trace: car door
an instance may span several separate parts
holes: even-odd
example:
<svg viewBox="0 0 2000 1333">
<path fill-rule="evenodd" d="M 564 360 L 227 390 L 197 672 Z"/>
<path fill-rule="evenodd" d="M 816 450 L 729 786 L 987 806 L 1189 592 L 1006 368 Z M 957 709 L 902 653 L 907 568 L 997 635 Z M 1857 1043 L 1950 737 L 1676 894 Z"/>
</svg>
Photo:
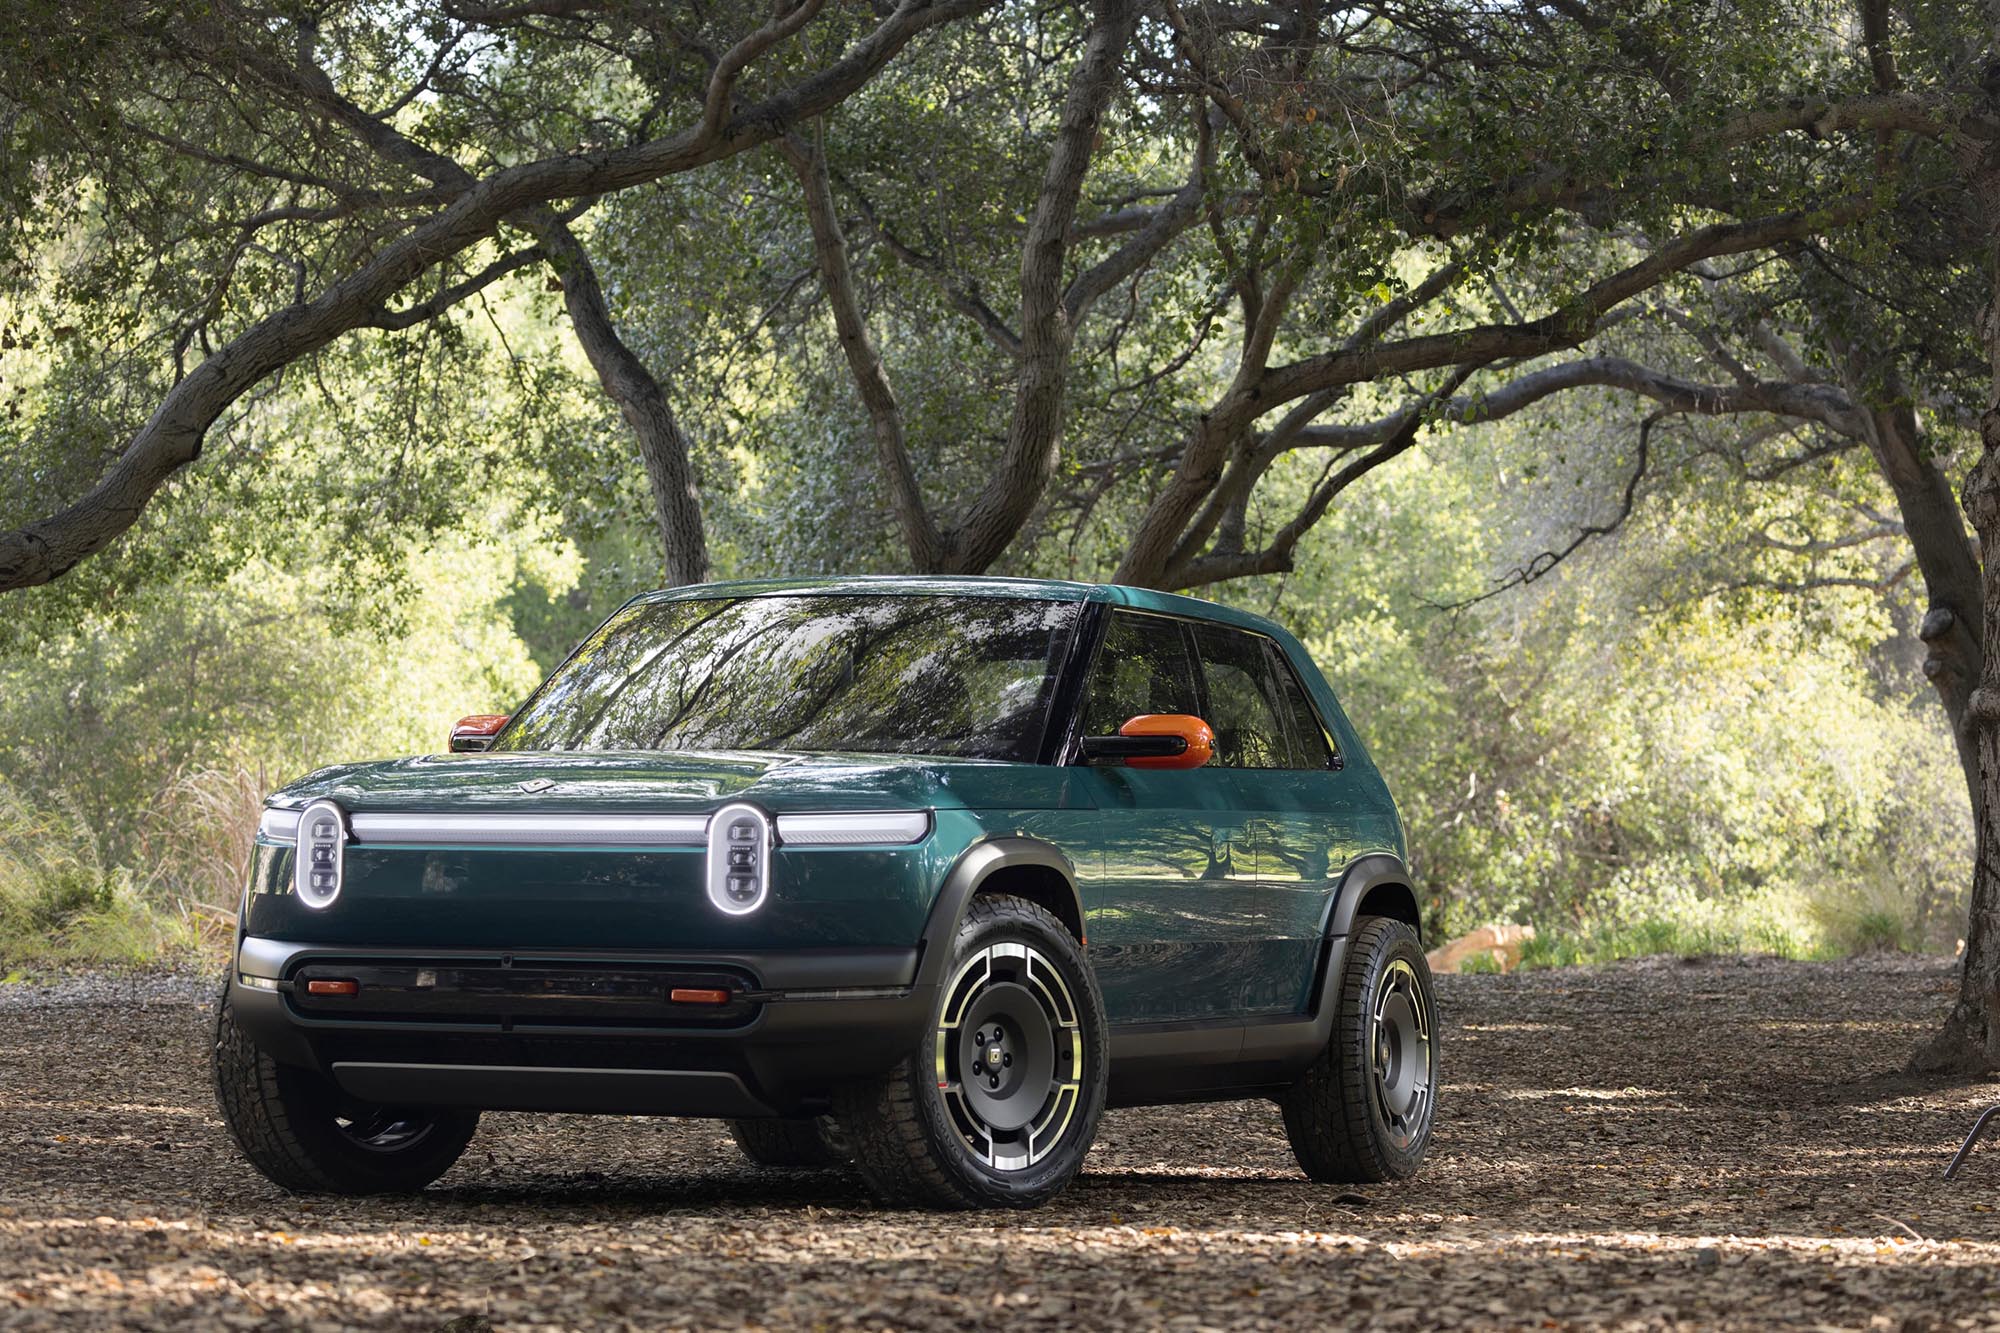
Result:
<svg viewBox="0 0 2000 1333">
<path fill-rule="evenodd" d="M 1296 750 L 1288 782 L 1274 799 L 1273 822 L 1274 880 L 1294 879 L 1301 889 L 1319 888 L 1321 900 L 1316 917 L 1323 929 L 1332 912 L 1342 876 L 1359 856 L 1384 849 L 1383 834 L 1396 823 L 1393 809 L 1386 806 L 1380 783 L 1358 783 L 1345 767 L 1338 737 L 1341 733 L 1321 711 L 1307 682 L 1319 674 L 1296 643 L 1288 649 L 1274 640 L 1269 644 Z"/>
<path fill-rule="evenodd" d="M 1278 646 L 1266 635 L 1213 622 L 1193 626 L 1205 717 L 1217 737 L 1208 771 L 1239 822 L 1238 838 L 1254 850 L 1255 873 L 1215 900 L 1213 925 L 1229 980 L 1215 998 L 1235 1013 L 1248 1016 L 1296 1013 L 1308 1008 L 1310 985 L 1318 964 L 1325 905 L 1332 886 L 1331 841 L 1309 748 L 1299 740 Z"/>
<path fill-rule="evenodd" d="M 1232 781 L 1210 768 L 1167 770 L 1104 764 L 1082 770 L 1097 809 L 1095 839 L 1103 857 L 1099 873 L 1085 890 L 1090 949 L 1112 1023 L 1145 1023 L 1227 1016 L 1234 986 L 1227 948 L 1237 898 L 1256 892 L 1255 861 Z M 1179 618 L 1119 608 L 1111 611 L 1085 686 L 1081 735 L 1112 735 L 1129 717 L 1150 713 L 1199 714 L 1201 696 L 1189 624 Z"/>
</svg>

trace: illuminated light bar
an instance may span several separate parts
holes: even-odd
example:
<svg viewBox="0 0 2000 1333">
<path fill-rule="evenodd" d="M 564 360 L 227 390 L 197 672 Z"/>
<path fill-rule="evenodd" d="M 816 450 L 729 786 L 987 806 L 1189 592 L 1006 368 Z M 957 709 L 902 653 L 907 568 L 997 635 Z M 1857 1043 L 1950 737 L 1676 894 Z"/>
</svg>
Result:
<svg viewBox="0 0 2000 1333">
<path fill-rule="evenodd" d="M 771 847 L 774 843 L 771 821 L 758 806 L 734 803 L 717 812 L 709 822 L 707 841 L 707 895 L 714 906 L 729 915 L 744 915 L 758 910 L 768 896 Z"/>
<path fill-rule="evenodd" d="M 354 814 L 350 820 L 351 836 L 356 843 L 402 846 L 581 846 L 610 847 L 699 846 L 704 841 L 708 819 L 700 815 L 379 812 Z M 267 840 L 283 843 L 297 840 L 297 816 L 290 811 L 266 810 L 259 829 Z"/>
<path fill-rule="evenodd" d="M 249 974 L 239 973 L 238 979 L 240 984 L 247 988 L 274 992 L 278 990 L 280 984 L 276 979 L 254 976 Z"/>
<path fill-rule="evenodd" d="M 341 851 L 328 852 L 324 836 L 309 839 L 321 873 L 331 869 L 336 879 L 346 843 L 385 847 L 561 847 L 613 849 L 713 846 L 722 820 L 749 810 L 762 827 L 736 850 L 749 856 L 757 881 L 768 889 L 770 850 L 780 844 L 801 850 L 870 846 L 906 846 L 923 841 L 932 831 L 930 811 L 839 812 L 788 814 L 773 818 L 752 806 L 737 803 L 712 817 L 694 814 L 479 812 L 365 812 L 346 814 L 335 802 L 321 798 L 306 809 L 339 812 Z M 282 845 L 299 842 L 303 813 L 268 807 L 261 816 L 259 833 L 265 841 Z M 761 900 L 761 888 L 739 884 L 729 891 L 730 901 Z M 301 895 L 311 902 L 305 879 L 301 879 Z M 711 886 L 711 896 L 721 905 L 720 889 Z M 323 906 L 332 899 L 322 883 Z"/>
<path fill-rule="evenodd" d="M 779 842 L 797 847 L 874 845 L 906 845 L 923 840 L 929 834 L 931 818 L 928 811 L 807 814 L 779 815 L 776 822 Z"/>
<path fill-rule="evenodd" d="M 729 1003 L 732 997 L 731 992 L 725 989 L 717 989 L 674 987 L 669 992 L 669 1001 L 676 1003 L 719 1005 Z"/>
<path fill-rule="evenodd" d="M 349 979 L 313 979 L 307 981 L 305 989 L 308 995 L 343 996 L 352 996 L 358 994 L 359 987 L 357 981 Z"/>
<path fill-rule="evenodd" d="M 290 843 L 296 840 L 299 817 L 299 811 L 265 808 L 260 823 L 259 834 L 267 840 Z"/>
</svg>

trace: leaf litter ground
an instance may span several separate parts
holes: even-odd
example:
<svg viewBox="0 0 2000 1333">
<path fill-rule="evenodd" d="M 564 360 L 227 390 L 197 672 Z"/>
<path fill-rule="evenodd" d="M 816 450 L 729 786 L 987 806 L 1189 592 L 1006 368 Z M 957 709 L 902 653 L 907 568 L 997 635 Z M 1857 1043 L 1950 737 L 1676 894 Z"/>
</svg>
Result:
<svg viewBox="0 0 2000 1333">
<path fill-rule="evenodd" d="M 1885 957 L 1838 964 L 1676 959 L 1440 981 L 1445 1079 L 1440 1130 L 1422 1177 L 1402 1186 L 1318 1187 L 1295 1171 L 1275 1108 L 1260 1101 L 1108 1114 L 1084 1175 L 1054 1207 L 1025 1214 L 880 1212 L 846 1174 L 766 1172 L 744 1165 L 720 1128 L 705 1122 L 491 1114 L 461 1164 L 418 1199 L 342 1200 L 285 1196 L 239 1161 L 217 1121 L 205 1079 L 209 986 L 188 976 L 83 976 L 0 988 L 0 1329 L 149 1327 L 491 1329 L 1202 1329 L 1359 1327 L 2000 1329 L 2000 1141 L 1981 1148 L 1957 1183 L 1939 1179 L 1957 1140 L 2000 1084 L 1908 1080 L 1893 1071 L 1948 1009 L 1956 983 L 1947 961 Z"/>
</svg>

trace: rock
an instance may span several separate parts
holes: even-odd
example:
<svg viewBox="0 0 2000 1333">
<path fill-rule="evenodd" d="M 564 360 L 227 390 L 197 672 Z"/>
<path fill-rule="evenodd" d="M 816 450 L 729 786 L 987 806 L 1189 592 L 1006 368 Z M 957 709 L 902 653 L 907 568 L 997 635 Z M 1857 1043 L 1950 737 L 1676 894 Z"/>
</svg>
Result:
<svg viewBox="0 0 2000 1333">
<path fill-rule="evenodd" d="M 1465 963 L 1479 957 L 1489 957 L 1501 972 L 1510 972 L 1518 965 L 1525 942 L 1536 938 L 1535 927 L 1515 924 L 1496 924 L 1478 928 L 1428 953 L 1427 960 L 1433 973 L 1447 975 L 1458 972 Z"/>
</svg>

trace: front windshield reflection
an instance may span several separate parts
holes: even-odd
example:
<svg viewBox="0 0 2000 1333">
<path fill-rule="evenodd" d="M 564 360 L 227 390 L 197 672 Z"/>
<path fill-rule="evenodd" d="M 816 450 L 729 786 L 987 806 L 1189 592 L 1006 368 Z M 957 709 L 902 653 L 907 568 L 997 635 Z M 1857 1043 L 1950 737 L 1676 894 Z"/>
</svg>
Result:
<svg viewBox="0 0 2000 1333">
<path fill-rule="evenodd" d="M 1033 762 L 1039 750 L 1055 677 L 1080 610 L 1074 602 L 996 597 L 787 595 L 728 599 L 684 599 L 635 604 L 613 617 L 540 690 L 498 739 L 495 750 L 703 749 L 906 753 Z"/>
</svg>

